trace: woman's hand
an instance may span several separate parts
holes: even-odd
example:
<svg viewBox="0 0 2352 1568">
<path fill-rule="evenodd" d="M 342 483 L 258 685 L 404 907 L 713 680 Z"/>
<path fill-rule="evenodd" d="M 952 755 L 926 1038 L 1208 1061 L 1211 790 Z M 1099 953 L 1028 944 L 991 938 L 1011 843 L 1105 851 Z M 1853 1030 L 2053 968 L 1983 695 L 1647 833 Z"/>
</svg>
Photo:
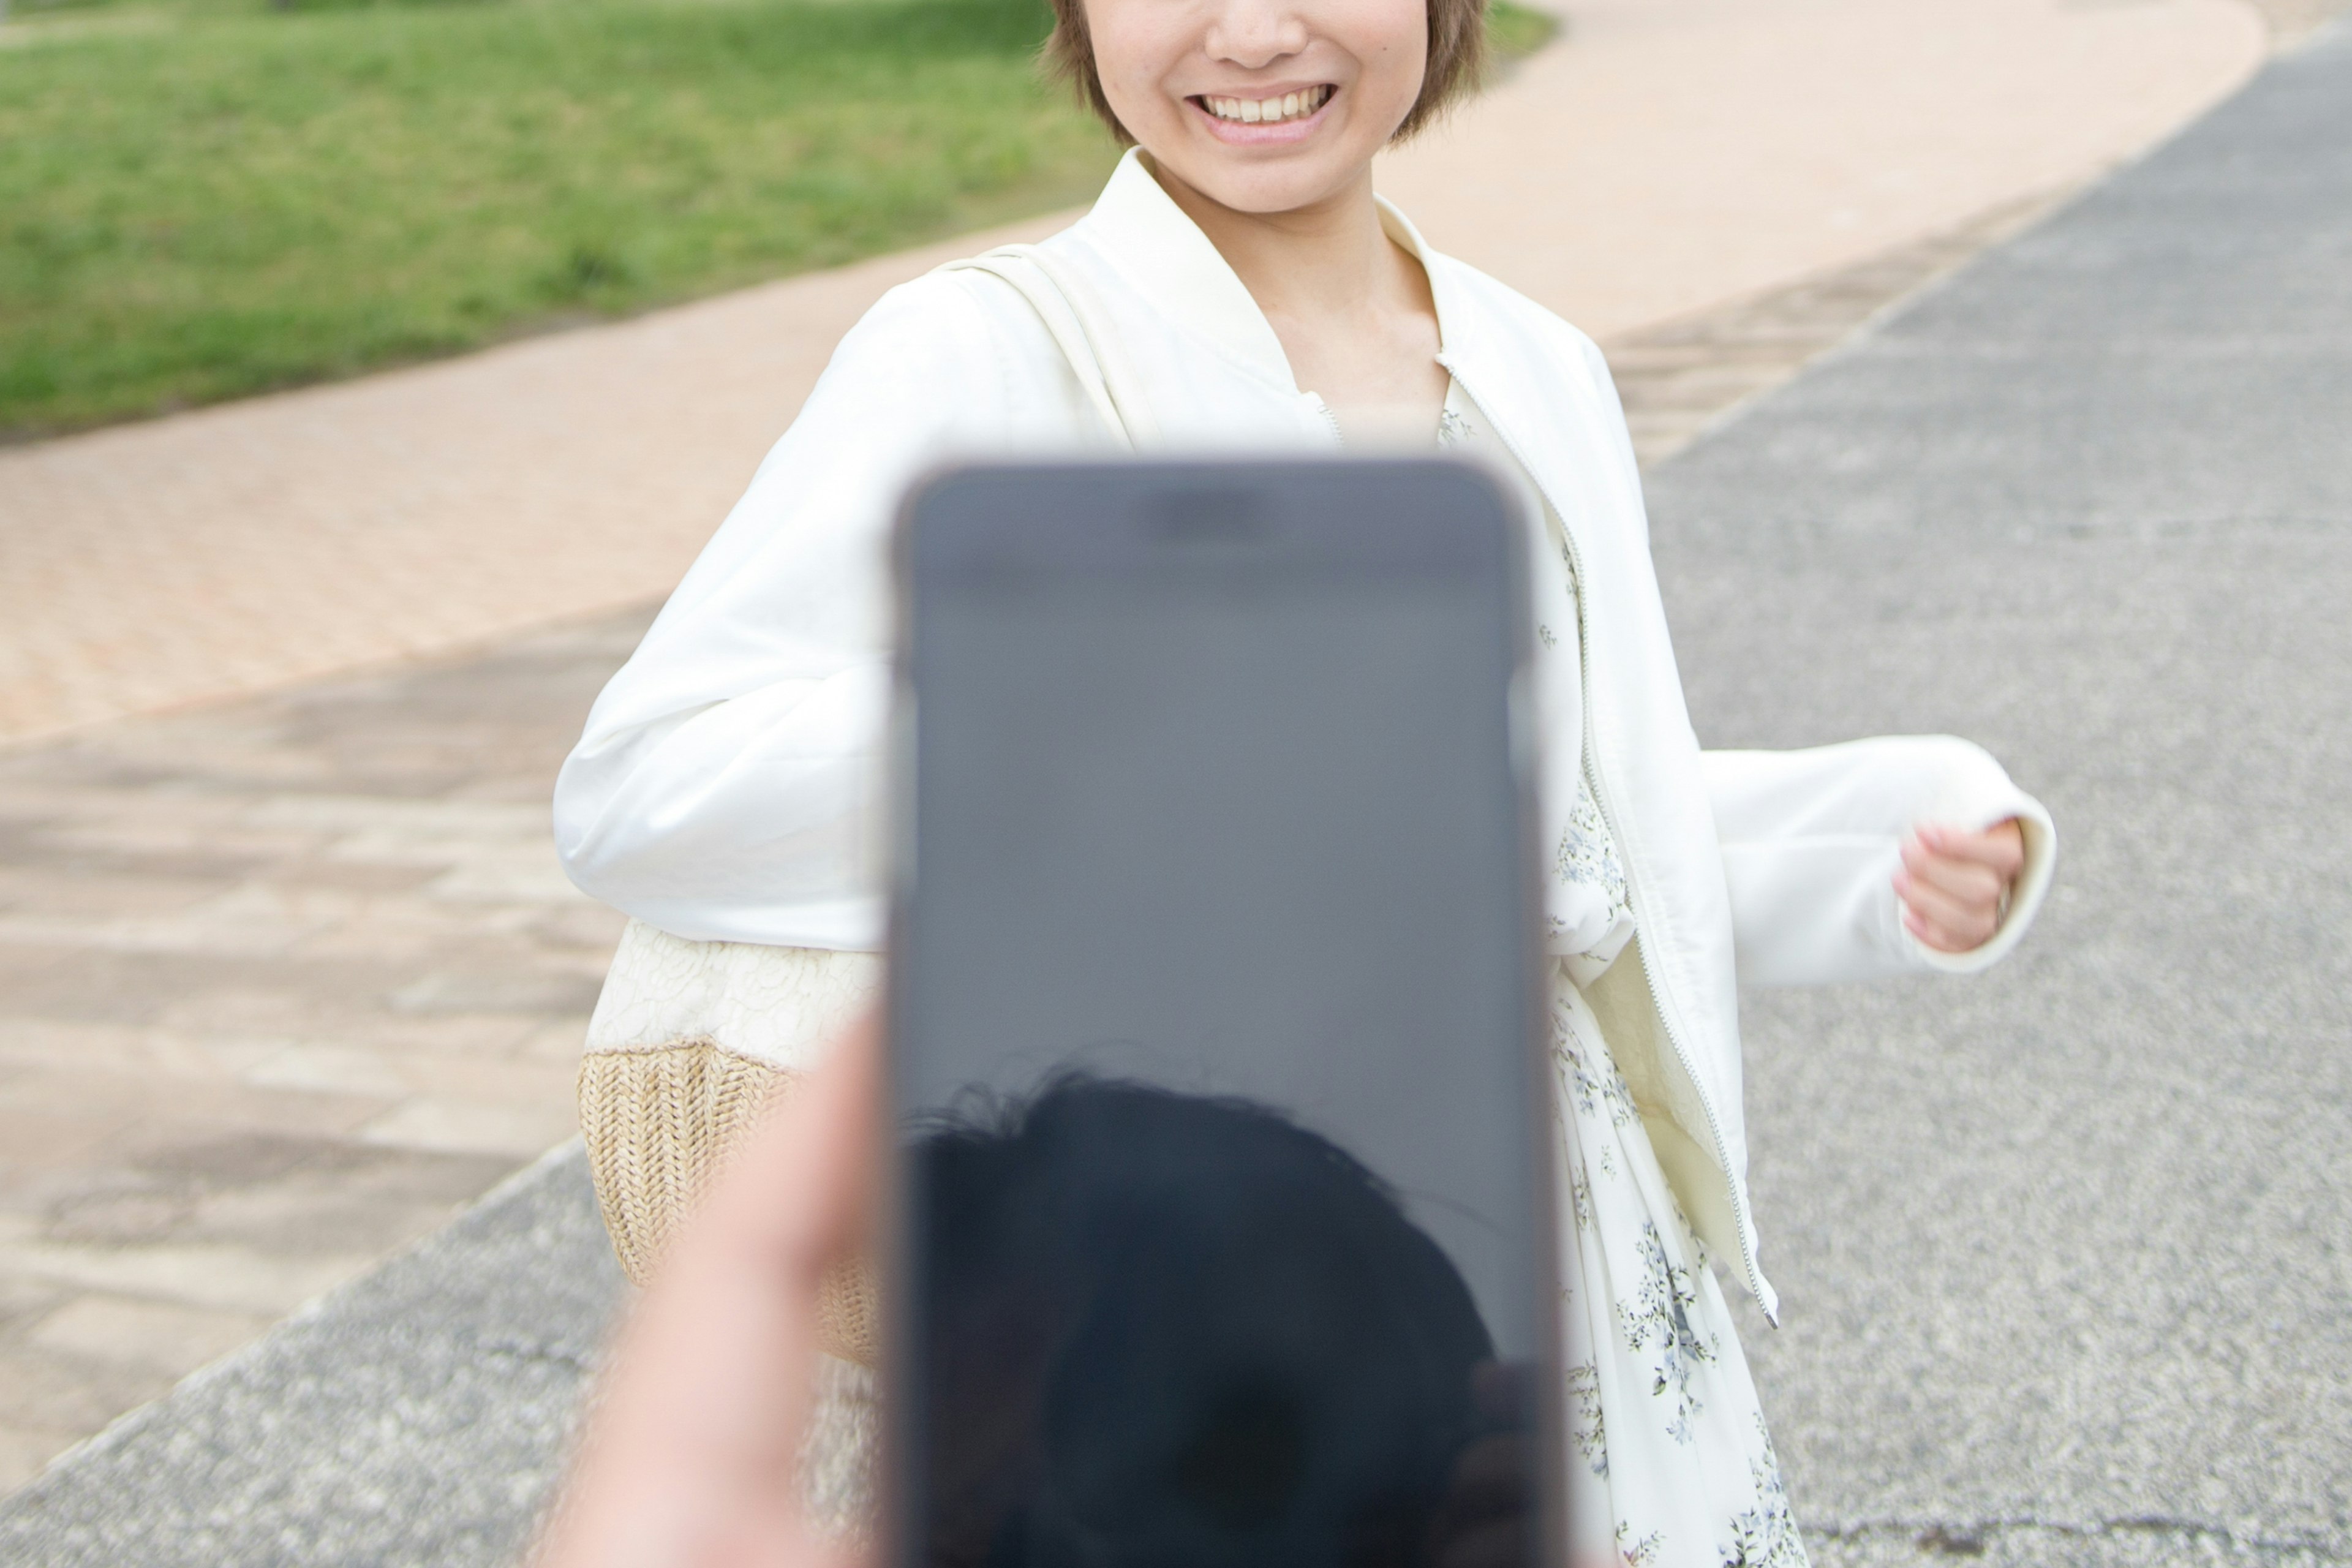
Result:
<svg viewBox="0 0 2352 1568">
<path fill-rule="evenodd" d="M 569 1481 L 531 1561 L 541 1568 L 860 1568 L 860 1557 L 820 1535 L 803 1507 L 797 1465 L 812 1405 L 820 1284 L 830 1265 L 862 1249 L 878 1152 L 880 1050 L 872 1021 L 852 1029 L 810 1080 L 772 1110 L 677 1238 L 613 1350 Z"/>
<path fill-rule="evenodd" d="M 1958 953 L 1973 950 L 1994 935 L 2025 858 L 2022 826 L 2013 817 L 1979 833 L 1937 826 L 1920 826 L 1901 847 L 1902 867 L 1892 881 L 1902 905 L 1905 927 L 1923 944 L 1937 951 Z"/>
</svg>

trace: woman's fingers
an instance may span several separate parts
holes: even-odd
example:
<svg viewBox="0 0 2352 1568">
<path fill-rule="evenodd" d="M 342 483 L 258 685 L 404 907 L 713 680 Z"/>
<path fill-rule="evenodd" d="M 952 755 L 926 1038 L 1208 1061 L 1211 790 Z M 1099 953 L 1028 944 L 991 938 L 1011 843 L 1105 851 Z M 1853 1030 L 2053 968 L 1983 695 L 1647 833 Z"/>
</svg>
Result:
<svg viewBox="0 0 2352 1568">
<path fill-rule="evenodd" d="M 1902 917 L 1906 929 L 1923 944 L 1937 951 L 1953 953 L 1968 952 L 1981 945 L 1986 937 L 1972 934 L 1965 922 L 1948 923 L 1921 913 L 1916 908 L 1906 905 Z"/>
<path fill-rule="evenodd" d="M 2013 817 L 1978 833 L 1935 825 L 1923 826 L 1916 834 L 1919 841 L 1941 857 L 1984 865 L 1995 872 L 2004 883 L 2013 880 L 2024 867 L 2025 850 L 2022 826 Z"/>
<path fill-rule="evenodd" d="M 1906 927 L 1925 944 L 1940 951 L 1954 952 L 1967 952 L 1979 945 L 1992 934 L 1998 916 L 1990 907 L 1979 908 L 1953 899 L 1938 889 L 1897 878 L 1897 891 L 1903 902 Z"/>
<path fill-rule="evenodd" d="M 1903 847 L 1903 873 L 1912 885 L 1932 890 L 1964 906 L 1997 904 L 2008 881 L 1990 867 L 1978 860 L 1958 858 L 1943 855 L 1916 840 Z"/>
<path fill-rule="evenodd" d="M 1982 944 L 1999 927 L 2003 903 L 2025 859 L 2021 827 L 2012 819 L 1980 833 L 1934 826 L 1922 826 L 1902 847 L 1902 866 L 1894 885 L 1903 904 L 1905 925 L 1923 943 L 1943 952 L 1966 952 Z"/>
</svg>

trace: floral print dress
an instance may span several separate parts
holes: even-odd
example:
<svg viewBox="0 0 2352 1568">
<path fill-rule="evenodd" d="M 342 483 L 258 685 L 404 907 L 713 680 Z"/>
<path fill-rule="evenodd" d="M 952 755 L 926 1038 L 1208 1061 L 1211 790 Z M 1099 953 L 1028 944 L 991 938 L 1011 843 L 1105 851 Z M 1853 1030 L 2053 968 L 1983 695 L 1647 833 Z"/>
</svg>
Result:
<svg viewBox="0 0 2352 1568">
<path fill-rule="evenodd" d="M 1582 991 L 1621 957 L 1635 933 L 1622 863 L 1588 784 L 1583 785 L 1547 872 L 1559 885 L 1547 907 L 1581 911 L 1571 926 L 1553 917 L 1554 948 L 1574 943 L 1555 969 L 1550 1021 L 1559 1220 L 1570 1508 L 1577 1562 L 1624 1561 L 1634 1568 L 1806 1568 L 1808 1560 L 1790 1513 L 1769 1432 L 1718 1281 L 1665 1179 L 1637 1107 Z M 1440 447 L 1481 457 L 1510 475 L 1519 471 L 1458 385 L 1450 390 L 1438 435 Z M 1557 653 L 1562 630 L 1580 625 L 1571 565 L 1561 605 L 1538 605 L 1538 637 Z"/>
</svg>

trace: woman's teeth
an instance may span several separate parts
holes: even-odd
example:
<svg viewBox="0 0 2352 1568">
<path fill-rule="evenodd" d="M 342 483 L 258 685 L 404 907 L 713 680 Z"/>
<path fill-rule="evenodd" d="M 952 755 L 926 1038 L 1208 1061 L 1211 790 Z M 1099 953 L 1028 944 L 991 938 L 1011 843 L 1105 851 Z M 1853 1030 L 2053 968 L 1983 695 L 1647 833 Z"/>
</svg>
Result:
<svg viewBox="0 0 2352 1568">
<path fill-rule="evenodd" d="M 1327 102 L 1336 88 L 1327 83 L 1303 91 L 1261 100 L 1205 96 L 1201 100 L 1211 113 L 1221 119 L 1246 123 L 1277 122 L 1311 115 Z"/>
</svg>

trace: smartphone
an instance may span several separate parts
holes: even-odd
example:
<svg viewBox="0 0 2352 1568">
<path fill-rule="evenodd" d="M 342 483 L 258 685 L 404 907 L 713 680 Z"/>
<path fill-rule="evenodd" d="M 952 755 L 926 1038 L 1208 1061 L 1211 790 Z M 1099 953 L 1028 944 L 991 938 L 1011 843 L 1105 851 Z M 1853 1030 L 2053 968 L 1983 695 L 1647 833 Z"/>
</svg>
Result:
<svg viewBox="0 0 2352 1568">
<path fill-rule="evenodd" d="M 909 498 L 898 537 L 901 609 L 893 758 L 890 1049 L 898 1150 L 886 1297 L 887 1551 L 908 1568 L 1257 1568 L 1558 1563 L 1561 1552 L 1550 1144 L 1532 830 L 1524 519 L 1482 470 L 1435 460 L 1088 463 L 965 468 L 934 477 Z"/>
</svg>

